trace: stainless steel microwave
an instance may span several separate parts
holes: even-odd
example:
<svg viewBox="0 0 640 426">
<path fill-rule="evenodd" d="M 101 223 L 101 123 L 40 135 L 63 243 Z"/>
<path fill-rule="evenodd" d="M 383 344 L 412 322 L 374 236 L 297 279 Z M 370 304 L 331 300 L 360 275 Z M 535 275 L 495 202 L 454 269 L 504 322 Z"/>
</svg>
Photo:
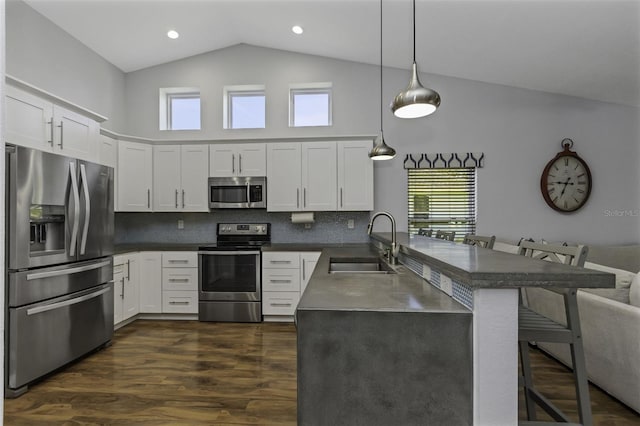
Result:
<svg viewBox="0 0 640 426">
<path fill-rule="evenodd" d="M 249 208 L 266 208 L 266 177 L 263 176 L 259 177 L 210 177 L 208 181 L 209 183 L 209 207 L 212 209 L 219 209 L 230 208 L 234 209 Z"/>
</svg>

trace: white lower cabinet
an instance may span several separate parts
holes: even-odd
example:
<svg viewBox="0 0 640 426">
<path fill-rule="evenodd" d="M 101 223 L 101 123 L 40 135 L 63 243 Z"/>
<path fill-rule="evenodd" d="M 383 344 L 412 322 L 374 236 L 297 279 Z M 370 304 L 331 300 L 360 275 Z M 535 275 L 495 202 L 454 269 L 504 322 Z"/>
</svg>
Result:
<svg viewBox="0 0 640 426">
<path fill-rule="evenodd" d="M 301 295 L 309 280 L 321 252 L 273 252 L 264 252 L 262 256 L 262 308 L 265 321 L 292 321 Z"/>
<path fill-rule="evenodd" d="M 139 274 L 138 253 L 127 254 L 114 256 L 114 325 L 133 317 L 139 313 Z"/>
<path fill-rule="evenodd" d="M 161 285 L 162 279 L 162 252 L 142 252 L 138 254 L 140 278 L 139 295 L 139 309 L 140 313 L 162 313 L 162 289 Z"/>
<path fill-rule="evenodd" d="M 198 314 L 198 273 L 197 252 L 162 252 L 162 313 L 175 313 Z"/>
</svg>

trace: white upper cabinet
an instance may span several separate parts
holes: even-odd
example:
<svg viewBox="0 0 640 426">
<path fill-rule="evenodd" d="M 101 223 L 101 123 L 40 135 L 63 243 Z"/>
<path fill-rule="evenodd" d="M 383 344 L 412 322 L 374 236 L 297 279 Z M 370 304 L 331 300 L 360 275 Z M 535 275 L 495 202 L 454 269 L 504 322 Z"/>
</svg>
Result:
<svg viewBox="0 0 640 426">
<path fill-rule="evenodd" d="M 99 145 L 98 163 L 112 167 L 116 168 L 117 160 L 118 140 L 107 136 L 101 135 Z"/>
<path fill-rule="evenodd" d="M 299 143 L 270 143 L 267 147 L 267 211 L 297 211 L 301 210 L 301 178 L 302 174 L 301 167 L 301 147 Z"/>
<path fill-rule="evenodd" d="M 53 151 L 54 144 L 53 139 L 53 103 L 8 85 L 6 87 L 6 121 L 5 138 L 6 142 L 46 151 Z"/>
<path fill-rule="evenodd" d="M 337 210 L 337 154 L 335 142 L 309 142 L 307 143 L 301 143 L 302 165 L 302 210 L 313 211 L 333 211 Z"/>
<path fill-rule="evenodd" d="M 117 190 L 117 205 L 118 211 L 129 211 L 136 212 L 152 211 L 152 185 L 153 181 L 152 166 L 153 161 L 152 146 L 148 144 L 125 141 L 120 141 L 118 145 Z"/>
<path fill-rule="evenodd" d="M 338 171 L 337 175 L 338 181 L 338 210 L 347 211 L 362 211 L 373 210 L 373 195 L 374 191 L 373 176 L 373 161 L 369 158 L 368 153 L 372 147 L 372 142 L 370 141 L 340 141 L 337 145 L 338 154 L 337 158 L 338 164 L 337 163 Z"/>
<path fill-rule="evenodd" d="M 207 183 L 208 173 L 208 145 L 155 145 L 153 149 L 153 200 L 153 211 L 179 211 L 204 212 L 208 211 Z"/>
<path fill-rule="evenodd" d="M 209 176 L 214 177 L 255 176 L 266 176 L 266 149 L 264 143 L 256 143 L 254 144 L 214 144 L 210 145 L 209 154 Z"/>
<path fill-rule="evenodd" d="M 99 124 L 94 120 L 81 114 L 62 107 L 18 88 L 8 85 L 6 89 L 6 142 L 95 162 L 99 160 Z"/>
<path fill-rule="evenodd" d="M 337 142 L 303 142 L 301 143 L 273 143 L 267 145 L 267 183 L 268 187 L 267 206 L 268 211 L 338 211 L 338 167 Z M 360 176 L 356 186 L 363 178 Z M 365 151 L 364 156 L 368 158 Z"/>
</svg>

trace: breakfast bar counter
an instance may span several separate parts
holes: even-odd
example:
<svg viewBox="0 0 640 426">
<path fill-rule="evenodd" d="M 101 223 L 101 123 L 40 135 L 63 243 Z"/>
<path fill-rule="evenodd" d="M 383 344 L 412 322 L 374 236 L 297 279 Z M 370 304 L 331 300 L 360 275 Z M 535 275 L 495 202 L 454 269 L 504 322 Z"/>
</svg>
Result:
<svg viewBox="0 0 640 426">
<path fill-rule="evenodd" d="M 518 289 L 522 287 L 614 287 L 614 275 L 426 237 L 398 233 L 400 264 L 390 273 L 345 272 L 330 273 L 330 265 L 341 257 L 374 258 L 392 242 L 390 232 L 371 235 L 371 244 L 324 249 L 296 311 L 298 334 L 298 423 L 302 425 L 329 424 L 362 425 L 405 424 L 489 425 L 516 425 L 518 417 L 518 367 L 517 358 L 518 316 Z"/>
</svg>

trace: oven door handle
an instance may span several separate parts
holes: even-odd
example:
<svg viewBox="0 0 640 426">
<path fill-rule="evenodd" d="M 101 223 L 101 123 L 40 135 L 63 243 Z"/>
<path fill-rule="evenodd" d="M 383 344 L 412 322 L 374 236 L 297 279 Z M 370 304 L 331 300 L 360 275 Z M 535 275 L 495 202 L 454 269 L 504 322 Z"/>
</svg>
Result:
<svg viewBox="0 0 640 426">
<path fill-rule="evenodd" d="M 199 251 L 198 254 L 203 255 L 207 255 L 211 256 L 218 255 L 258 255 L 262 252 L 258 251 L 248 251 L 242 250 L 244 251 Z"/>
</svg>

